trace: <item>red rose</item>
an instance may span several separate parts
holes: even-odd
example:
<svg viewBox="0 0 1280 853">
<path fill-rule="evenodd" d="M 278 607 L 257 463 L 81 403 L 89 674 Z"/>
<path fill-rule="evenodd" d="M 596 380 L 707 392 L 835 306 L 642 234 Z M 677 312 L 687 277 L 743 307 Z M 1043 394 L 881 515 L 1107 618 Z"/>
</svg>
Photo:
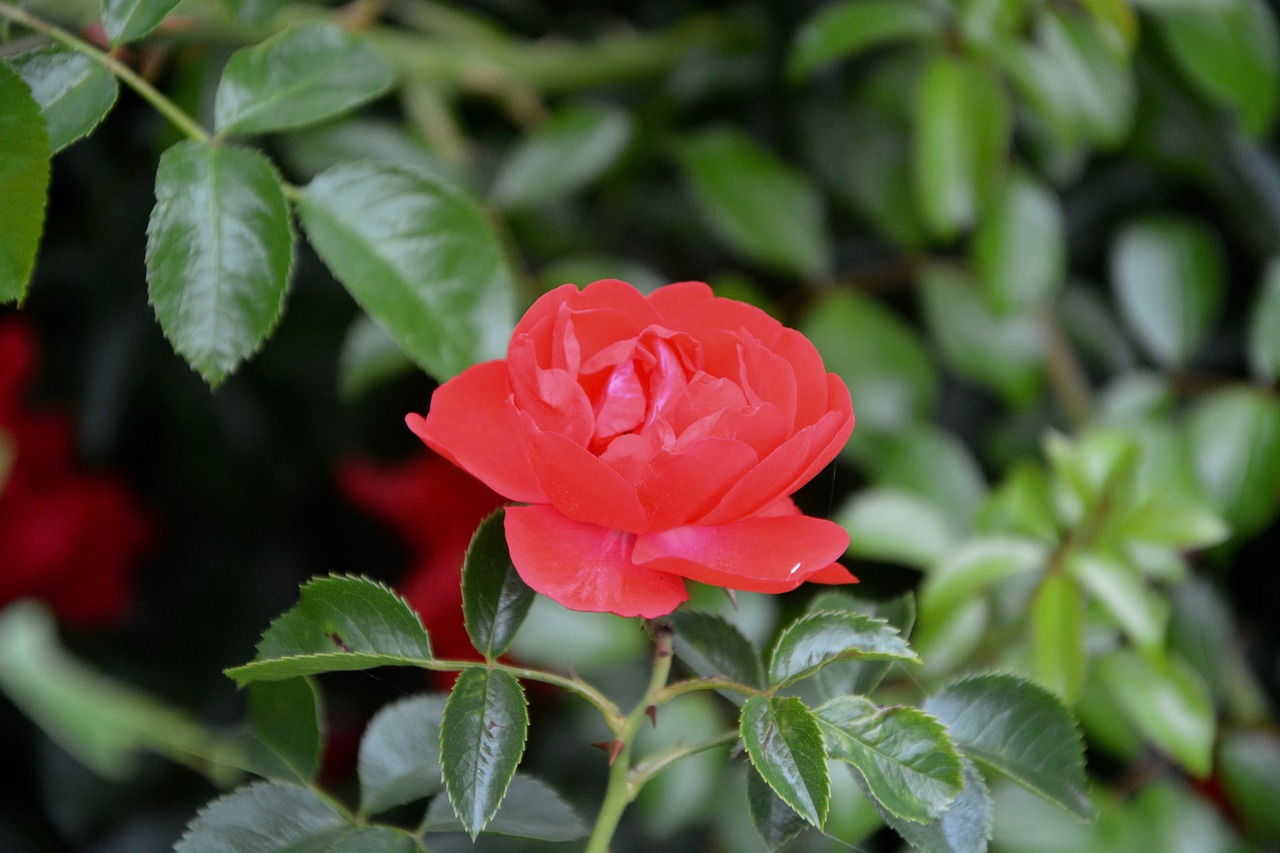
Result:
<svg viewBox="0 0 1280 853">
<path fill-rule="evenodd" d="M 86 626 L 110 623 L 123 616 L 133 598 L 133 571 L 153 538 L 151 521 L 122 483 L 112 476 L 87 474 L 76 465 L 70 422 L 62 414 L 30 411 L 22 396 L 36 364 L 36 343 L 29 329 L 15 321 L 0 322 L 0 429 L 13 455 L 12 466 L 0 485 L 0 607 L 20 597 L 41 597 L 63 619 Z"/>
<path fill-rule="evenodd" d="M 803 516 L 788 497 L 833 460 L 850 435 L 854 419 L 847 388 L 827 371 L 811 342 L 750 305 L 715 297 L 707 285 L 691 281 L 660 288 L 647 298 L 623 282 L 606 279 L 580 290 L 567 284 L 541 297 L 518 323 L 504 359 L 473 366 L 435 391 L 427 418 L 411 413 L 406 422 L 428 444 L 510 500 L 529 505 L 508 508 L 505 527 L 514 565 L 531 588 L 573 609 L 652 617 L 667 614 L 687 598 L 685 579 L 741 590 L 781 593 L 807 580 L 841 584 L 855 579 L 834 562 L 849 545 L 845 530 L 830 521 Z"/>
</svg>

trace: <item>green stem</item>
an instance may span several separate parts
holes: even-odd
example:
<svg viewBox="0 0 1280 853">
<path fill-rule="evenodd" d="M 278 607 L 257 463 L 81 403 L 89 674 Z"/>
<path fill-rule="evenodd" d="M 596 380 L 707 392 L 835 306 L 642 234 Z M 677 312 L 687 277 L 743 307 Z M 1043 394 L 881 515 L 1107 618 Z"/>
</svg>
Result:
<svg viewBox="0 0 1280 853">
<path fill-rule="evenodd" d="M 740 735 L 738 728 L 732 728 L 711 739 L 687 746 L 681 744 L 663 750 L 648 757 L 636 764 L 629 774 L 630 796 L 632 800 L 643 785 L 672 765 L 685 758 L 704 751 L 736 742 Z"/>
<path fill-rule="evenodd" d="M 695 692 L 715 690 L 723 690 L 747 696 L 760 695 L 765 692 L 757 688 L 720 676 L 695 678 L 679 681 L 664 688 L 655 695 L 653 704 L 660 706 L 681 695 Z"/>
<path fill-rule="evenodd" d="M 613 756 L 606 793 L 586 848 L 586 853 L 609 853 L 609 844 L 625 809 L 638 793 L 639 785 L 632 785 L 630 760 L 634 740 L 640 729 L 648 719 L 657 697 L 665 685 L 670 673 L 673 655 L 673 631 L 667 623 L 659 621 L 649 624 L 654 641 L 654 662 L 649 684 L 644 695 L 626 718 L 617 742 L 617 751 Z"/>
<path fill-rule="evenodd" d="M 133 90 L 189 138 L 203 142 L 209 142 L 210 134 L 185 112 L 112 54 L 102 51 L 85 41 L 66 31 L 6 2 L 0 2 L 0 16 L 43 35 L 56 42 L 97 62 Z"/>
<path fill-rule="evenodd" d="M 574 693 L 585 699 L 601 713 L 615 737 L 621 737 L 626 721 L 617 705 L 589 684 L 578 679 L 540 670 L 506 664 L 456 660 L 432 660 L 428 661 L 415 661 L 414 665 L 420 668 L 435 671 L 461 671 L 472 668 L 481 667 L 504 671 L 520 679 L 550 684 Z"/>
</svg>

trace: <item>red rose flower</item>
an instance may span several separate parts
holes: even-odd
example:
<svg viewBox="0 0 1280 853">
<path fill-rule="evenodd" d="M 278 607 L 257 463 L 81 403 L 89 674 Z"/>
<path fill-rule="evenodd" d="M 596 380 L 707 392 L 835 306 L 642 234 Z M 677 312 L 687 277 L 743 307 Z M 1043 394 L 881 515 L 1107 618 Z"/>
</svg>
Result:
<svg viewBox="0 0 1280 853">
<path fill-rule="evenodd" d="M 344 461 L 338 469 L 338 483 L 343 495 L 370 515 L 388 523 L 411 549 L 413 564 L 397 587 L 408 603 L 419 613 L 430 635 L 435 653 L 447 659 L 481 660 L 472 647 L 464 626 L 461 590 L 461 573 L 465 553 L 471 538 L 482 520 L 502 504 L 502 498 L 443 458 L 427 453 L 404 463 L 384 465 L 358 459 Z M 447 686 L 455 676 L 442 673 L 438 680 Z"/>
<path fill-rule="evenodd" d="M 15 321 L 0 322 L 0 429 L 13 456 L 11 468 L 0 483 L 0 606 L 27 595 L 45 600 L 62 619 L 86 626 L 109 624 L 124 616 L 132 600 L 133 572 L 153 538 L 151 521 L 122 483 L 112 476 L 85 474 L 76 465 L 70 422 L 60 414 L 29 411 L 22 396 L 36 365 L 36 343 L 29 329 Z"/>
<path fill-rule="evenodd" d="M 802 515 L 789 497 L 834 459 L 849 437 L 855 422 L 846 386 L 826 370 L 811 342 L 750 305 L 715 297 L 707 285 L 691 281 L 660 288 L 647 298 L 623 282 L 606 279 L 580 290 L 567 284 L 539 298 L 514 329 L 506 359 L 476 365 L 436 389 L 427 418 L 411 413 L 406 422 L 427 444 L 510 500 L 529 505 L 508 508 L 505 529 L 514 565 L 529 586 L 572 609 L 654 617 L 668 613 L 686 599 L 685 578 L 732 589 L 781 593 L 807 580 L 841 584 L 855 579 L 834 561 L 847 549 L 848 535 L 835 523 Z"/>
</svg>

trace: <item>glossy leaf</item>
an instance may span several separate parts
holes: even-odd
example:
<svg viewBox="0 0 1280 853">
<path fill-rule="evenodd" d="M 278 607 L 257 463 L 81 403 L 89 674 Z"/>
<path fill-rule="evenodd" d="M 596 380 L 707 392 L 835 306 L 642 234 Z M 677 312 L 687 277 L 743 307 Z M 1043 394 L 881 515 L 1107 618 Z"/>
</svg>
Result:
<svg viewBox="0 0 1280 853">
<path fill-rule="evenodd" d="M 903 706 L 880 708 L 863 696 L 844 696 L 827 701 L 815 711 L 831 758 L 845 761 L 858 769 L 874 799 L 888 811 L 909 821 L 926 822 L 937 818 L 962 791 L 962 765 L 944 726 L 932 717 L 919 709 Z"/>
<path fill-rule="evenodd" d="M 1280 376 L 1280 261 L 1271 261 L 1266 270 L 1250 315 L 1247 339 L 1247 354 L 1250 368 L 1254 375 L 1269 382 L 1275 382 Z"/>
<path fill-rule="evenodd" d="M 849 387 L 851 398 L 859 402 L 857 414 L 859 428 L 877 431 L 896 431 L 929 414 L 933 409 L 938 383 L 934 368 L 916 332 L 900 318 L 875 300 L 841 290 L 814 303 L 799 328 L 817 347 L 828 370 L 837 373 Z"/>
<path fill-rule="evenodd" d="M 828 239 L 822 198 L 806 177 L 739 131 L 725 128 L 705 131 L 683 143 L 678 154 L 696 203 L 714 232 L 731 247 L 750 260 L 780 272 L 820 280 L 829 273 L 832 250 Z"/>
<path fill-rule="evenodd" d="M 770 850 L 776 850 L 795 838 L 808 828 L 808 822 L 777 795 L 757 772 L 747 772 L 747 794 L 749 811 L 755 828 Z"/>
<path fill-rule="evenodd" d="M 985 766 L 999 772 L 1086 820 L 1095 813 L 1087 792 L 1083 742 L 1069 711 L 1055 696 L 1036 684 L 1013 675 L 985 674 L 958 680 L 929 697 L 923 708 L 946 725 L 953 741 L 964 754 Z"/>
<path fill-rule="evenodd" d="M 7 60 L 27 85 L 40 108 L 49 137 L 50 150 L 54 153 L 91 132 L 104 118 L 116 101 L 118 86 L 112 74 L 91 58 L 64 48 L 44 48 L 17 55 Z"/>
<path fill-rule="evenodd" d="M 1048 188 L 1023 171 L 1015 171 L 1009 175 L 1002 190 L 978 228 L 973 245 L 974 257 L 988 306 L 998 313 L 1020 313 L 1046 304 L 1063 284 L 1066 272 L 1066 239 L 1064 214 L 1057 196 Z"/>
<path fill-rule="evenodd" d="M 167 14 L 177 6 L 180 0 L 101 0 L 102 8 L 102 27 L 112 46 L 137 40 L 147 35 L 161 23 Z"/>
<path fill-rule="evenodd" d="M 1083 595 L 1078 585 L 1070 578 L 1058 573 L 1051 573 L 1044 578 L 1036 594 L 1031 613 L 1035 668 L 1038 681 L 1068 702 L 1074 701 L 1081 689 L 1086 672 L 1087 664 L 1084 633 L 1085 608 Z"/>
<path fill-rule="evenodd" d="M 318 123 L 350 110 L 386 92 L 395 80 L 390 67 L 374 47 L 331 24 L 317 23 L 294 26 L 258 44 L 238 50 L 229 58 L 216 92 L 214 112 L 215 124 L 220 134 L 249 134 L 281 131 Z"/>
<path fill-rule="evenodd" d="M 175 853 L 224 853 L 230 849 L 240 853 L 288 853 L 299 850 L 325 850 L 351 828 L 345 817 L 315 792 L 305 787 L 267 781 L 242 787 L 217 799 L 200 811 L 174 849 Z"/>
<path fill-rule="evenodd" d="M 943 268 L 933 268 L 926 271 L 921 292 L 923 315 L 932 337 L 955 372 L 992 388 L 1014 403 L 1025 405 L 1037 397 L 1042 378 L 1045 343 L 1042 330 L 1030 316 L 997 317 L 990 312 L 974 283 L 964 276 Z"/>
<path fill-rule="evenodd" d="M 33 268 L 43 226 L 50 174 L 50 146 L 39 106 L 21 77 L 6 65 L 0 62 L 0 197 L 5 201 L 0 207 L 0 303 L 24 298 Z"/>
<path fill-rule="evenodd" d="M 1197 776 L 1206 776 L 1212 767 L 1212 753 L 1215 730 L 1215 714 L 1211 700 L 1202 682 L 1183 662 L 1172 656 L 1157 660 L 1147 659 L 1132 651 L 1120 650 L 1096 661 L 1100 677 L 1116 701 L 1147 738 Z"/>
<path fill-rule="evenodd" d="M 1188 434 L 1196 472 L 1208 500 L 1222 515 L 1237 536 L 1247 536 L 1265 527 L 1276 514 L 1280 485 L 1280 400 L 1263 392 L 1241 388 L 1216 393 L 1198 400 L 1189 414 Z"/>
<path fill-rule="evenodd" d="M 675 650 L 678 657 L 692 668 L 698 675 L 706 677 L 725 676 L 738 683 L 761 688 L 764 684 L 763 666 L 758 652 L 740 631 L 720 616 L 703 611 L 679 609 L 669 617 L 675 632 Z"/>
<path fill-rule="evenodd" d="M 588 830 L 577 813 L 551 788 L 536 778 L 516 773 L 496 814 L 484 829 L 484 833 L 554 842 L 567 842 L 586 837 Z M 431 803 L 423 826 L 424 832 L 460 832 L 465 829 L 445 798 L 436 798 Z"/>
<path fill-rule="evenodd" d="M 503 527 L 503 513 L 501 509 L 484 520 L 473 537 L 466 553 L 462 578 L 463 608 L 466 629 L 474 647 L 488 658 L 495 658 L 505 653 L 528 612 L 535 594 L 522 580 L 512 564 Z"/>
<path fill-rule="evenodd" d="M 1156 652 L 1163 647 L 1169 616 L 1169 607 L 1163 598 L 1143 583 L 1143 579 L 1136 569 L 1118 560 L 1099 553 L 1073 553 L 1067 561 L 1067 568 L 1071 575 L 1102 608 L 1138 648 Z"/>
<path fill-rule="evenodd" d="M 1274 805 L 1280 800 L 1280 740 L 1275 734 L 1263 731 L 1234 731 L 1225 735 L 1219 749 L 1220 778 L 1232 805 L 1238 810 L 1246 825 L 1262 837 L 1273 839 L 1280 838 L 1280 817 Z"/>
<path fill-rule="evenodd" d="M 769 667 L 769 682 L 775 687 L 791 683 L 813 675 L 825 664 L 843 660 L 893 660 L 918 663 L 919 659 L 896 629 L 883 620 L 863 614 L 846 611 L 814 612 L 803 616 L 784 629 L 772 651 Z"/>
<path fill-rule="evenodd" d="M 357 767 L 360 784 L 362 814 L 374 814 L 433 795 L 442 789 L 440 757 L 440 728 L 445 706 L 445 697 L 422 695 L 407 698 L 383 707 L 370 721 L 360 742 Z"/>
<path fill-rule="evenodd" d="M 849 553 L 858 558 L 892 562 L 923 569 L 939 561 L 955 547 L 956 535 L 950 522 L 932 502 L 902 490 L 889 488 L 873 488 L 857 492 L 832 518 L 844 527 L 850 536 Z"/>
<path fill-rule="evenodd" d="M 825 8 L 803 24 L 797 33 L 789 63 L 789 73 L 794 77 L 801 77 L 830 62 L 851 57 L 873 47 L 930 35 L 940 29 L 940 21 L 928 10 L 913 3 L 894 0 L 847 0 Z"/>
<path fill-rule="evenodd" d="M 964 58 L 938 52 L 925 69 L 916 95 L 915 116 L 917 137 L 915 153 L 915 194 L 928 225 L 937 237 L 948 241 L 973 225 L 999 185 L 1011 129 L 1009 107 L 1002 89 L 986 68 Z"/>
<path fill-rule="evenodd" d="M 156 205 L 150 217 L 146 258 L 149 297 L 163 331 L 174 347 L 211 385 L 216 386 L 262 345 L 282 317 L 293 260 L 293 229 L 280 178 L 268 160 L 259 152 L 234 146 L 185 141 L 172 146 L 161 156 L 156 179 Z"/>
<path fill-rule="evenodd" d="M 1184 8 L 1164 10 L 1154 17 L 1159 31 L 1173 58 L 1191 81 L 1210 97 L 1238 114 L 1246 130 L 1254 137 L 1263 137 L 1273 123 L 1280 98 L 1280 38 L 1273 9 L 1265 3 L 1254 0 L 1239 0 L 1210 8 Z"/>
<path fill-rule="evenodd" d="M 364 826 L 352 828 L 342 833 L 337 840 L 323 847 L 323 853 L 426 853 L 426 849 L 413 837 L 398 829 L 387 826 Z"/>
<path fill-rule="evenodd" d="M 886 823 L 915 848 L 930 853 L 985 853 L 992 831 L 994 812 L 993 802 L 985 781 L 972 762 L 962 756 L 963 774 L 963 789 L 938 819 L 925 823 L 908 821 L 895 815 L 876 803 L 877 807 Z"/>
<path fill-rule="evenodd" d="M 629 115 L 620 110 L 588 106 L 577 106 L 564 110 L 539 127 L 512 149 L 495 176 L 491 196 L 495 204 L 507 210 L 526 208 L 556 200 L 589 185 L 609 169 L 624 151 L 632 136 L 633 126 Z"/>
<path fill-rule="evenodd" d="M 860 599 L 837 590 L 830 590 L 814 596 L 805 610 L 809 613 L 826 612 L 830 611 L 860 613 L 886 622 L 904 638 L 909 636 L 914 625 L 916 613 L 913 597 L 908 593 L 892 599 L 877 601 Z M 895 663 L 891 660 L 855 660 L 830 662 L 821 668 L 815 678 L 823 698 L 854 694 L 865 695 L 873 691 Z"/>
<path fill-rule="evenodd" d="M 250 729 L 254 737 L 283 762 L 293 778 L 285 781 L 311 782 L 320 768 L 323 745 L 323 719 L 319 696 L 314 684 L 308 678 L 300 678 L 252 683 L 248 689 L 248 712 Z"/>
<path fill-rule="evenodd" d="M 1129 224 L 1122 230 L 1113 247 L 1110 262 L 1114 291 L 1122 316 L 1150 357 L 1163 367 L 1184 366 L 1195 354 L 1220 313 L 1225 293 L 1225 272 L 1222 251 L 1214 236 L 1195 220 L 1168 217 L 1152 217 Z"/>
<path fill-rule="evenodd" d="M 941 562 L 931 571 L 920 594 L 921 620 L 931 621 L 942 617 L 1003 580 L 1043 568 L 1048 558 L 1048 550 L 1044 543 L 1034 540 L 1010 537 L 986 537 L 974 539 L 962 546 Z"/>
<path fill-rule="evenodd" d="M 364 578 L 349 576 L 333 576 L 312 579 L 301 588 L 298 604 L 271 623 L 258 644 L 253 662 L 226 670 L 226 674 L 242 685 L 258 680 L 277 680 L 329 671 L 361 670 L 386 665 L 415 665 L 431 659 L 431 645 L 418 617 L 398 595 L 379 583 Z"/>
<path fill-rule="evenodd" d="M 458 171 L 435 155 L 403 125 L 389 120 L 358 116 L 345 118 L 322 125 L 283 134 L 276 141 L 291 172 L 308 180 L 336 165 L 361 160 L 376 160 L 401 164 L 427 174 L 443 183 L 461 185 L 465 184 Z"/>
<path fill-rule="evenodd" d="M 824 823 L 829 805 L 830 788 L 822 735 L 815 717 L 799 698 L 752 696 L 743 707 L 740 722 L 741 737 L 753 766 L 763 779 L 784 802 L 809 823 L 820 828 Z"/>
<path fill-rule="evenodd" d="M 495 815 L 507 791 L 524 749 L 528 725 L 527 705 L 523 689 L 517 680 L 506 671 L 472 668 L 462 672 L 449 695 L 442 718 L 440 758 L 444 782 L 449 800 L 464 829 L 474 838 Z"/>
<path fill-rule="evenodd" d="M 299 205 L 303 226 L 319 255 L 366 311 L 390 332 L 402 349 L 434 377 L 444 381 L 475 363 L 504 356 L 514 321 L 514 285 L 501 246 L 480 209 L 459 192 L 410 167 L 384 163 L 361 162 L 337 166 L 320 175 L 300 193 Z"/>
</svg>

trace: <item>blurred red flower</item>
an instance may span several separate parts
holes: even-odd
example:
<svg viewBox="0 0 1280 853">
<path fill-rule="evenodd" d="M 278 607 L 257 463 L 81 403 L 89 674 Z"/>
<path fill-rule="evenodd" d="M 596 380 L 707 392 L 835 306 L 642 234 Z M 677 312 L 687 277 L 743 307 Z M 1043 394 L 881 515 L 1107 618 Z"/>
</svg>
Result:
<svg viewBox="0 0 1280 853">
<path fill-rule="evenodd" d="M 425 453 L 401 463 L 385 464 L 357 458 L 340 463 L 337 480 L 341 491 L 355 506 L 392 527 L 409 547 L 413 561 L 397 588 L 421 617 L 429 633 L 435 654 L 448 659 L 480 660 L 466 634 L 462 612 L 461 571 L 466 550 L 480 521 L 503 504 L 503 498 L 437 454 Z M 452 684 L 453 674 L 442 674 L 442 681 Z"/>
<path fill-rule="evenodd" d="M 108 625 L 123 617 L 133 601 L 133 572 L 154 538 L 154 523 L 117 476 L 83 472 L 77 464 L 70 421 L 59 412 L 29 408 L 24 397 L 38 362 L 36 337 L 25 323 L 13 318 L 0 321 L 0 436 L 12 457 L 7 476 L 0 475 L 0 607 L 22 597 L 37 597 L 48 603 L 62 620 L 85 627 Z"/>
</svg>

